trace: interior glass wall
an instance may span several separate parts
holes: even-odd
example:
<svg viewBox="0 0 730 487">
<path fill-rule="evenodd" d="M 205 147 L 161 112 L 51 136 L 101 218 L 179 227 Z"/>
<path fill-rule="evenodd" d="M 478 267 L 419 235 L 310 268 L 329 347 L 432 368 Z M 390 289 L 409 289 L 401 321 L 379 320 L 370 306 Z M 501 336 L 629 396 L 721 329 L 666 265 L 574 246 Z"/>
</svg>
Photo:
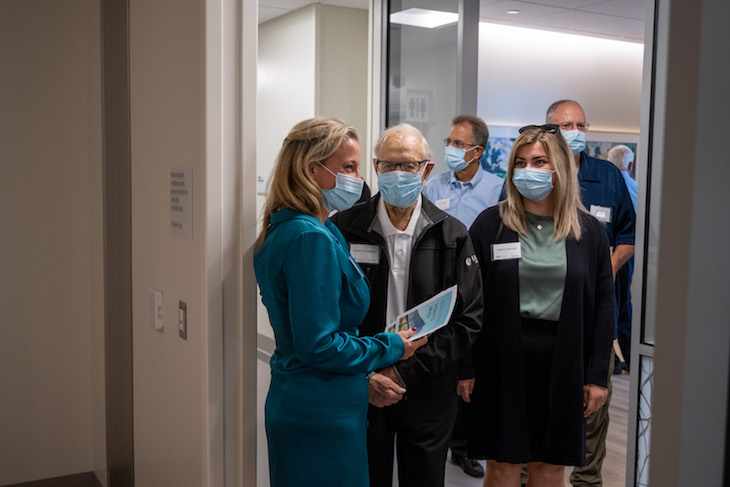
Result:
<svg viewBox="0 0 730 487">
<path fill-rule="evenodd" d="M 439 168 L 438 164 L 443 164 L 442 157 L 443 138 L 447 136 L 458 106 L 459 58 L 458 40 L 459 32 L 458 22 L 459 0 L 393 0 L 388 2 L 387 57 L 387 93 L 385 115 L 385 126 L 389 127 L 401 123 L 410 123 L 423 133 L 432 149 L 437 166 L 434 173 L 442 172 L 447 167 Z M 450 14 L 442 21 L 446 24 L 434 27 L 410 25 L 402 22 L 421 22 L 427 15 L 419 11 L 427 10 Z"/>
</svg>

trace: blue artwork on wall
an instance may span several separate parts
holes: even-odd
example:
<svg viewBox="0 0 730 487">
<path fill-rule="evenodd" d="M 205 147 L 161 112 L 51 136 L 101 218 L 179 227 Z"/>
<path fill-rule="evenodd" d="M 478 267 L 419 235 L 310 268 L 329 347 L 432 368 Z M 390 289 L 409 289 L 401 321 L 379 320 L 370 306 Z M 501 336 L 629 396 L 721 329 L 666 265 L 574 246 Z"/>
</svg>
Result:
<svg viewBox="0 0 730 487">
<path fill-rule="evenodd" d="M 489 137 L 487 147 L 480 160 L 483 168 L 489 172 L 493 173 L 503 178 L 506 178 L 507 167 L 509 155 L 513 144 L 516 138 L 506 137 Z"/>
<path fill-rule="evenodd" d="M 505 179 L 507 171 L 509 155 L 516 138 L 512 137 L 489 137 L 487 147 L 480 160 L 482 167 L 486 170 Z M 619 142 L 587 141 L 586 151 L 590 156 L 602 159 L 607 159 L 608 151 L 613 147 L 620 144 L 628 146 L 636 156 L 637 144 L 632 142 Z"/>
</svg>

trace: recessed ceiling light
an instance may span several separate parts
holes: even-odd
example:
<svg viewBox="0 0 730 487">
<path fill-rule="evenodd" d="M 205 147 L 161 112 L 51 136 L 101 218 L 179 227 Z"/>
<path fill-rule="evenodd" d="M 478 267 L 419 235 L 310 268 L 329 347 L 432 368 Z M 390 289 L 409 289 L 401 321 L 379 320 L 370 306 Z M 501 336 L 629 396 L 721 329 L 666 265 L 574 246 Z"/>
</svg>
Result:
<svg viewBox="0 0 730 487">
<path fill-rule="evenodd" d="M 457 13 L 439 11 L 416 8 L 412 8 L 390 14 L 390 21 L 391 23 L 428 28 L 434 28 L 457 22 L 459 17 Z"/>
<path fill-rule="evenodd" d="M 507 14 L 512 15 L 514 15 L 519 14 L 519 10 L 513 9 L 507 11 Z"/>
</svg>

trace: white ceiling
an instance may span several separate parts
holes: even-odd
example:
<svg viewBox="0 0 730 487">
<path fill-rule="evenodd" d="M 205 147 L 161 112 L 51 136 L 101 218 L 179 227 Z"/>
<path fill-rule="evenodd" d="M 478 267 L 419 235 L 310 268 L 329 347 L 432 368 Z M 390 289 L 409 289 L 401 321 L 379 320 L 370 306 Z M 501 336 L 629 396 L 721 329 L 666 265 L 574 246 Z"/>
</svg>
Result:
<svg viewBox="0 0 730 487">
<path fill-rule="evenodd" d="M 645 7 L 647 0 L 480 0 L 480 21 L 522 26 L 636 42 L 643 42 L 644 30 Z M 318 3 L 364 9 L 368 9 L 368 0 L 259 0 L 259 23 L 267 21 L 291 11 L 314 3 Z M 512 15 L 506 13 L 510 10 L 518 10 L 520 14 Z"/>
<path fill-rule="evenodd" d="M 369 9 L 369 0 L 259 0 L 259 23 L 261 23 L 287 13 L 290 11 L 298 9 L 311 4 L 319 3 L 323 4 L 364 9 Z"/>
</svg>

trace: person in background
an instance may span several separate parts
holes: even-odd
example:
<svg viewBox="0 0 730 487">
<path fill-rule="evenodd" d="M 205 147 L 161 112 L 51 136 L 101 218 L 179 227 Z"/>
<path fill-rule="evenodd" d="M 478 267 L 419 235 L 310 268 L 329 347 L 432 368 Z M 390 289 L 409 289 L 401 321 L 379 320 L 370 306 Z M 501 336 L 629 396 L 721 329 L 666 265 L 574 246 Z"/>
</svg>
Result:
<svg viewBox="0 0 730 487">
<path fill-rule="evenodd" d="M 449 324 L 430 335 L 428 344 L 421 348 L 409 359 L 378 370 L 368 381 L 371 405 L 368 414 L 368 454 L 371 487 L 388 487 L 392 485 L 395 453 L 398 464 L 398 483 L 400 487 L 443 487 L 448 446 L 459 400 L 456 393 L 458 374 L 457 361 L 469 351 L 480 329 L 483 310 L 479 265 L 466 229 L 463 224 L 437 208 L 421 194 L 422 184 L 433 167 L 430 148 L 422 134 L 413 126 L 402 124 L 386 129 L 380 136 L 374 150 L 379 193 L 367 201 L 331 217 L 347 241 L 354 259 L 359 263 L 370 282 L 370 308 L 360 327 L 363 335 L 377 335 L 400 314 L 457 283 L 457 298 Z"/>
<path fill-rule="evenodd" d="M 618 316 L 618 344 L 625 362 L 621 367 L 628 370 L 630 366 L 632 309 L 630 288 L 634 269 L 634 260 L 633 256 L 620 268 L 616 275 L 619 307 Z M 610 149 L 607 156 L 609 161 L 613 163 L 621 172 L 629 192 L 634 210 L 636 213 L 638 192 L 638 184 L 631 174 L 635 158 L 633 151 L 625 145 L 618 145 Z"/>
<path fill-rule="evenodd" d="M 462 222 L 468 229 L 481 211 L 497 203 L 504 184 L 503 179 L 483 169 L 480 162 L 481 157 L 486 149 L 489 134 L 487 126 L 481 118 L 471 115 L 459 115 L 454 118 L 448 137 L 444 139 L 445 147 L 445 161 L 450 170 L 430 178 L 424 185 L 423 195 L 439 208 Z"/>
<path fill-rule="evenodd" d="M 590 157 L 586 151 L 586 133 L 589 129 L 590 125 L 582 108 L 577 101 L 564 99 L 555 102 L 548 108 L 545 122 L 558 125 L 571 150 L 575 167 L 577 167 L 582 203 L 602 224 L 612 250 L 611 261 L 614 280 L 620 268 L 630 259 L 634 252 L 634 233 L 635 215 L 626 186 L 618 169 L 607 161 Z M 602 486 L 601 468 L 606 452 L 605 444 L 609 421 L 608 411 L 612 392 L 609 376 L 608 389 L 608 400 L 598 413 L 589 417 L 587 421 L 587 462 L 584 467 L 573 469 L 570 479 L 573 486 Z M 609 370 L 613 375 L 615 355 L 612 353 L 609 359 L 611 363 Z M 618 337 L 617 323 L 615 323 L 613 339 Z M 614 296 L 621 296 L 621 290 L 617 288 Z M 619 302 L 617 300 L 615 315 L 618 315 Z"/>
<path fill-rule="evenodd" d="M 261 295 L 275 334 L 276 348 L 270 362 L 272 377 L 265 408 L 265 423 L 268 446 L 271 487 L 323 485 L 368 487 L 366 439 L 366 417 L 368 401 L 366 374 L 412 356 L 427 339 L 409 341 L 412 330 L 397 333 L 381 333 L 371 337 L 359 337 L 357 328 L 368 311 L 369 286 L 360 268 L 352 259 L 341 233 L 326 217 L 333 210 L 345 210 L 359 198 L 363 186 L 359 171 L 360 151 L 357 134 L 352 127 L 332 118 L 314 118 L 299 123 L 289 132 L 278 155 L 264 209 L 263 227 L 256 244 L 254 268 Z"/>
<path fill-rule="evenodd" d="M 450 170 L 427 180 L 423 189 L 424 196 L 436 204 L 436 206 L 463 223 L 468 229 L 479 214 L 485 209 L 497 203 L 504 186 L 503 179 L 483 169 L 481 165 L 481 159 L 485 152 L 489 135 L 488 127 L 481 118 L 471 115 L 459 115 L 454 118 L 448 137 L 444 139 L 445 147 L 445 160 Z M 463 404 L 460 403 L 450 445 L 452 462 L 460 466 L 465 473 L 476 478 L 484 477 L 484 469 L 478 461 L 467 457 L 466 444 L 466 428 L 468 428 L 468 414 L 465 415 Z M 471 364 L 471 357 L 468 353 L 460 362 L 457 392 L 465 403 L 470 403 L 470 394 L 474 387 L 473 368 Z"/>
<path fill-rule="evenodd" d="M 505 200 L 481 213 L 471 227 L 470 232 L 483 277 L 485 310 L 483 328 L 472 351 L 476 379 L 472 399 L 473 417 L 468 439 L 469 456 L 488 459 L 484 487 L 519 487 L 522 467 L 526 463 L 529 475 L 528 486 L 552 487 L 564 485 L 564 465 L 582 465 L 585 460 L 585 418 L 594 414 L 606 402 L 609 359 L 614 319 L 613 281 L 608 244 L 601 223 L 588 213 L 580 201 L 580 192 L 570 150 L 557 125 L 522 127 L 509 156 Z"/>
<path fill-rule="evenodd" d="M 634 209 L 636 213 L 638 190 L 638 183 L 631 175 L 632 169 L 634 165 L 635 157 L 633 151 L 625 145 L 619 144 L 610 149 L 607 155 L 608 160 L 616 166 L 621 172 L 628 190 Z"/>
</svg>

